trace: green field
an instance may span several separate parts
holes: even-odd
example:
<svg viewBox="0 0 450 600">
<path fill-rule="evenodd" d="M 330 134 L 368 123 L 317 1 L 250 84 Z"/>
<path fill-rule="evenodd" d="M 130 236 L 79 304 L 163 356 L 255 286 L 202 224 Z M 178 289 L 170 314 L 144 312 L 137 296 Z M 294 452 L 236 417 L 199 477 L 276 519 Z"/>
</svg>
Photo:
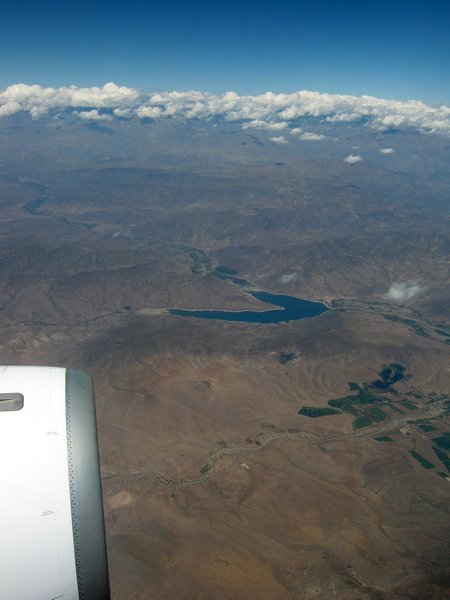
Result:
<svg viewBox="0 0 450 600">
<path fill-rule="evenodd" d="M 436 447 L 433 447 L 433 450 L 438 458 L 445 466 L 450 473 L 450 458 L 445 452 L 440 449 Z"/>
<path fill-rule="evenodd" d="M 437 431 L 437 428 L 432 425 L 428 424 L 421 424 L 417 426 L 425 432 L 436 431 Z"/>
<path fill-rule="evenodd" d="M 417 407 L 409 401 L 407 400 L 399 400 L 398 402 L 404 407 L 410 410 L 417 410 Z"/>
<path fill-rule="evenodd" d="M 350 412 L 351 414 L 355 414 L 355 409 L 354 405 L 363 405 L 372 404 L 378 402 L 389 402 L 389 398 L 376 395 L 366 387 L 358 387 L 358 393 L 354 395 L 350 395 L 328 401 L 329 406 L 340 408 L 346 412 Z M 352 387 L 356 384 L 351 383 Z M 350 389 L 355 389 L 354 386 Z"/>
<path fill-rule="evenodd" d="M 354 428 L 357 429 L 369 426 L 373 424 L 381 421 L 387 418 L 387 416 L 379 407 L 373 407 L 365 409 L 363 413 L 354 420 L 353 425 Z"/>
<path fill-rule="evenodd" d="M 381 407 L 387 405 L 393 408 L 396 412 L 403 413 L 401 409 L 394 405 L 390 398 L 386 396 L 378 395 L 380 391 L 389 394 L 397 394 L 396 390 L 391 386 L 395 383 L 405 378 L 405 368 L 401 365 L 397 363 L 383 364 L 382 369 L 379 374 L 379 379 L 373 381 L 369 383 L 358 383 L 351 381 L 348 382 L 349 390 L 356 393 L 327 401 L 329 406 L 354 416 L 353 427 L 357 429 L 369 426 L 388 418 L 388 415 L 384 413 Z"/>
<path fill-rule="evenodd" d="M 446 436 L 442 436 L 440 437 L 432 438 L 432 440 L 435 444 L 441 448 L 448 450 L 450 450 L 450 439 Z"/>
<path fill-rule="evenodd" d="M 373 438 L 377 441 L 382 442 L 391 442 L 395 440 L 389 436 L 380 436 Z"/>
<path fill-rule="evenodd" d="M 344 398 L 336 399 L 328 401 L 329 406 L 340 409 L 345 412 L 354 415 L 352 416 L 357 416 L 359 413 L 353 406 L 352 402 L 350 400 L 348 396 Z"/>
<path fill-rule="evenodd" d="M 298 410 L 298 414 L 309 417 L 314 418 L 336 414 L 339 414 L 341 411 L 326 407 L 325 408 L 309 407 L 304 406 Z"/>
<path fill-rule="evenodd" d="M 369 382 L 358 383 L 353 381 L 346 382 L 351 393 L 345 396 L 328 400 L 328 408 L 303 407 L 298 410 L 298 414 L 314 418 L 343 412 L 354 416 L 353 429 L 359 429 L 364 428 L 389 418 L 390 413 L 386 414 L 381 408 L 386 407 L 397 413 L 404 414 L 406 410 L 415 411 L 419 408 L 409 399 L 402 398 L 404 392 L 400 393 L 393 386 L 398 382 L 407 380 L 412 376 L 407 374 L 404 366 L 399 363 L 383 364 L 378 378 Z M 428 423 L 426 419 L 408 420 L 426 432 L 436 431 L 435 427 Z M 433 441 L 443 449 L 450 449 L 450 431 Z M 283 363 L 293 359 L 289 352 L 279 354 L 279 361 Z M 423 396 L 413 389 L 405 394 L 411 397 L 419 399 Z M 380 439 L 387 436 L 382 436 L 378 441 L 392 441 L 392 439 Z M 449 401 L 448 411 L 450 415 L 450 402 Z"/>
<path fill-rule="evenodd" d="M 430 469 L 435 468 L 435 465 L 430 462 L 420 454 L 413 450 L 409 451 L 409 453 L 412 457 L 420 463 L 423 468 Z"/>
</svg>

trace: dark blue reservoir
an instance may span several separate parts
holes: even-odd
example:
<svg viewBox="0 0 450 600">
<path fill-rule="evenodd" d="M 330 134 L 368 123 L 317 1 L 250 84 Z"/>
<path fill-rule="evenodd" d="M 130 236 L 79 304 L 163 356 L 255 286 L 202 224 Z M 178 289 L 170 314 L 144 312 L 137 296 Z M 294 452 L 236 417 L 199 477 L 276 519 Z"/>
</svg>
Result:
<svg viewBox="0 0 450 600">
<path fill-rule="evenodd" d="M 317 316 L 329 310 L 327 306 L 320 302 L 314 302 L 285 295 L 276 295 L 262 291 L 248 292 L 255 298 L 263 302 L 283 307 L 283 309 L 256 311 L 247 310 L 241 311 L 201 310 L 171 309 L 169 313 L 180 316 L 220 320 L 245 322 L 254 323 L 263 323 L 267 324 L 284 322 Z"/>
</svg>

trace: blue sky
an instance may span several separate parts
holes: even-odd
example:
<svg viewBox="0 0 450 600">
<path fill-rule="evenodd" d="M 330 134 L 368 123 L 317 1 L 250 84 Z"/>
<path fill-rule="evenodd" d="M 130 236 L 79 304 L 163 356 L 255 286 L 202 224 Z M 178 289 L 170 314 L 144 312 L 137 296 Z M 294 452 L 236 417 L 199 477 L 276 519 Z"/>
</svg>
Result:
<svg viewBox="0 0 450 600">
<path fill-rule="evenodd" d="M 312 3 L 281 0 L 277 2 L 194 1 L 138 2 L 99 2 L 68 4 L 61 2 L 10 2 L 2 5 L 0 24 L 0 89 L 17 82 L 47 86 L 77 85 L 81 86 L 102 85 L 109 81 L 146 90 L 197 89 L 217 93 L 233 90 L 241 94 L 257 94 L 265 91 L 288 92 L 304 89 L 329 93 L 367 94 L 390 99 L 413 99 L 450 104 L 450 2 L 434 0 L 419 2 L 332 2 L 316 0 Z"/>
</svg>

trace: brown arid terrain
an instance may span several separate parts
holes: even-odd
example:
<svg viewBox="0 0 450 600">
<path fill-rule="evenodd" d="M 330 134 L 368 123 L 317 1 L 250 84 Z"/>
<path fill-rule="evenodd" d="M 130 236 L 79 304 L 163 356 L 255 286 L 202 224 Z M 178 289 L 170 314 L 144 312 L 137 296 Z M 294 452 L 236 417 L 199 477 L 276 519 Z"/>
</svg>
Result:
<svg viewBox="0 0 450 600">
<path fill-rule="evenodd" d="M 397 163 L 388 170 L 374 160 L 351 166 L 336 159 L 328 145 L 323 151 L 278 147 L 251 131 L 233 130 L 232 125 L 111 123 L 112 134 L 78 125 L 45 119 L 33 121 L 20 117 L 2 120 L 3 152 L 0 225 L 0 349 L 3 364 L 53 364 L 89 371 L 95 384 L 111 587 L 114 600 L 438 600 L 450 597 L 450 239 L 449 186 L 437 175 L 448 166 L 448 139 L 435 135 L 392 134 L 388 144 L 398 145 Z M 169 309 L 266 310 L 275 308 L 250 296 L 252 289 L 324 302 L 331 309 L 316 317 L 269 324 L 176 316 Z M 353 125 L 337 134 L 346 154 L 355 142 L 370 149 L 387 141 L 381 135 Z M 436 181 L 406 157 L 414 151 L 433 161 Z"/>
</svg>

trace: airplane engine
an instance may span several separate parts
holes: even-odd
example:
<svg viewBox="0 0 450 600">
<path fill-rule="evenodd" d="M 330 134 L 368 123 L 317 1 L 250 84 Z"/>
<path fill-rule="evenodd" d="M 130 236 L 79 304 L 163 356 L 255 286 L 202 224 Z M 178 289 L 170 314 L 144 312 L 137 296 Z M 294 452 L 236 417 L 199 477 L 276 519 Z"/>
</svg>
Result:
<svg viewBox="0 0 450 600">
<path fill-rule="evenodd" d="M 110 599 L 98 450 L 95 408 L 92 380 L 88 375 L 71 369 L 46 367 L 0 366 L 0 597 L 6 600 L 105 600 Z"/>
</svg>

